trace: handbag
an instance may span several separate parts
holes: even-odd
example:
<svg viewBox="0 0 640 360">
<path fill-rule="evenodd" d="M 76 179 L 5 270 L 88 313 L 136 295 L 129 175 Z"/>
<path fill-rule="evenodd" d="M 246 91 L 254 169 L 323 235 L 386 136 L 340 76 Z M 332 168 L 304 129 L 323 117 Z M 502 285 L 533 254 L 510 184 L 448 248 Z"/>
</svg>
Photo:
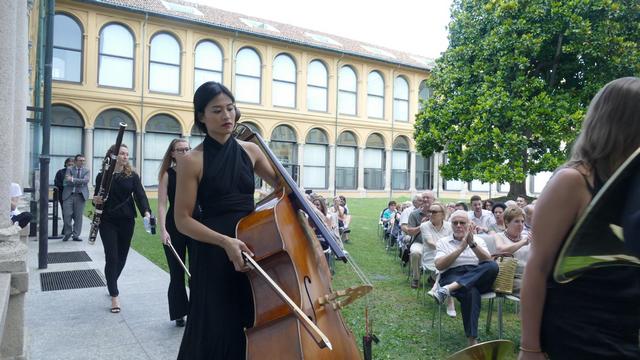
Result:
<svg viewBox="0 0 640 360">
<path fill-rule="evenodd" d="M 494 292 L 504 294 L 512 294 L 516 270 L 518 261 L 514 258 L 512 254 L 502 253 L 504 254 L 494 254 L 493 256 L 494 260 L 498 263 L 499 271 L 497 276 L 492 287 Z"/>
</svg>

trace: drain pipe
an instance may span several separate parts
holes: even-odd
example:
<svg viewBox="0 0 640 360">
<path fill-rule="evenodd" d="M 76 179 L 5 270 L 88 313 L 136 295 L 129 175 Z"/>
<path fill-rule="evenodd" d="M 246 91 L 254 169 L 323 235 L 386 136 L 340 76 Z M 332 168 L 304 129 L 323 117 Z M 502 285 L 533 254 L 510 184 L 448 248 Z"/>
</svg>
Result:
<svg viewBox="0 0 640 360">
<path fill-rule="evenodd" d="M 340 57 L 336 63 L 336 94 L 335 115 L 334 138 L 334 171 L 333 198 L 337 197 L 337 151 L 338 129 L 338 117 L 339 109 L 338 111 L 339 93 L 339 84 L 340 64 L 344 56 L 342 52 Z"/>
<path fill-rule="evenodd" d="M 39 244 L 38 263 L 39 269 L 45 269 L 48 265 L 48 208 L 49 196 L 48 192 L 49 176 L 50 154 L 50 135 L 51 113 L 52 83 L 52 66 L 53 38 L 55 7 L 55 0 L 48 0 L 47 6 L 46 23 L 46 42 L 45 53 L 44 76 L 44 116 L 42 125 L 43 129 L 43 136 L 42 149 L 40 157 L 40 167 L 39 230 Z"/>
</svg>

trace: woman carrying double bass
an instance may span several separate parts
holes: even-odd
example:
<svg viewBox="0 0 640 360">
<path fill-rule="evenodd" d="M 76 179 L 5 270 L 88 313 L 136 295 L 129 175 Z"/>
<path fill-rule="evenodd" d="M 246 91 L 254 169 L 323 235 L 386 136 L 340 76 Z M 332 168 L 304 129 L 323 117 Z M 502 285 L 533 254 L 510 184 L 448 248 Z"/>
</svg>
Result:
<svg viewBox="0 0 640 360">
<path fill-rule="evenodd" d="M 177 170 L 177 186 L 181 195 L 176 197 L 175 220 L 179 231 L 195 240 L 193 245 L 197 256 L 192 264 L 192 271 L 189 316 L 177 359 L 245 359 L 245 341 L 244 328 L 252 326 L 254 310 L 250 285 L 245 272 L 249 270 L 244 261 L 241 252 L 252 253 L 245 243 L 234 237 L 237 222 L 254 210 L 254 172 L 272 186 L 276 186 L 276 175 L 268 160 L 257 145 L 235 139 L 232 135 L 235 125 L 239 118 L 233 94 L 223 85 L 215 82 L 206 82 L 197 89 L 193 99 L 195 123 L 206 135 L 205 140 L 186 155 L 178 159 Z M 201 208 L 200 222 L 193 219 L 192 213 L 197 200 Z"/>
</svg>

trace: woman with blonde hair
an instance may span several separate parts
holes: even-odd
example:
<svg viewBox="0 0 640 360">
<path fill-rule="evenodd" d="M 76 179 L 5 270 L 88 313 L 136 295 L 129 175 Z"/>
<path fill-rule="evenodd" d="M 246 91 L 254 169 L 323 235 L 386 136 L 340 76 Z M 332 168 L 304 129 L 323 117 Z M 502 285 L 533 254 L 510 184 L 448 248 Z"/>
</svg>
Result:
<svg viewBox="0 0 640 360">
<path fill-rule="evenodd" d="M 185 317 L 188 312 L 188 298 L 185 283 L 185 271 L 169 247 L 173 246 L 182 263 L 186 265 L 187 252 L 189 252 L 189 258 L 191 262 L 190 239 L 177 230 L 174 218 L 174 210 L 176 187 L 176 174 L 175 167 L 177 157 L 182 156 L 190 150 L 188 141 L 182 137 L 172 140 L 164 155 L 159 171 L 158 198 L 158 219 L 160 234 L 170 273 L 170 281 L 168 291 L 168 299 L 170 320 L 175 321 L 177 327 L 185 326 Z M 169 206 L 167 210 L 167 201 Z"/>
<path fill-rule="evenodd" d="M 139 176 L 132 168 L 128 160 L 129 152 L 127 145 L 123 144 L 117 150 L 113 144 L 109 149 L 107 155 L 118 153 L 116 165 L 108 196 L 108 200 L 104 205 L 99 230 L 105 253 L 105 268 L 104 272 L 111 301 L 111 313 L 119 313 L 121 309 L 117 281 L 125 265 L 133 234 L 135 225 L 136 212 L 135 205 L 148 221 L 152 215 L 147 198 Z M 96 186 L 93 200 L 96 205 L 103 202 L 102 196 L 98 196 L 99 186 Z M 96 184 L 100 184 L 103 175 L 101 171 L 96 178 Z"/>
<path fill-rule="evenodd" d="M 516 270 L 513 289 L 515 294 L 519 293 L 521 287 L 524 268 L 528 259 L 530 247 L 530 232 L 523 232 L 525 215 L 523 209 L 516 206 L 506 207 L 502 215 L 505 227 L 503 231 L 498 232 L 493 235 L 496 246 L 496 251 L 500 253 L 513 255 L 518 262 Z"/>
<path fill-rule="evenodd" d="M 640 268 L 621 266 L 588 270 L 573 281 L 562 284 L 551 279 L 551 273 L 559 251 L 571 230 L 600 189 L 616 170 L 640 145 L 640 77 L 624 77 L 606 84 L 593 98 L 583 122 L 581 132 L 573 146 L 571 159 L 554 173 L 537 202 L 533 220 L 533 242 L 525 271 L 521 293 L 522 313 L 522 333 L 519 359 L 544 359 L 546 353 L 553 359 L 639 359 L 638 333 L 640 326 Z"/>
</svg>

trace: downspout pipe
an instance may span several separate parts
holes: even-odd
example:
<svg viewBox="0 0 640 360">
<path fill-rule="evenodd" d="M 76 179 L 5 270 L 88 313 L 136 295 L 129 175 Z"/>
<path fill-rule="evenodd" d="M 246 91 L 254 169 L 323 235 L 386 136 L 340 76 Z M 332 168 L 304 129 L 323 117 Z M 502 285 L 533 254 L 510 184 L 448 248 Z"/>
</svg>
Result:
<svg viewBox="0 0 640 360">
<path fill-rule="evenodd" d="M 334 176 L 333 197 L 335 198 L 337 195 L 337 151 L 338 129 L 338 121 L 339 115 L 338 117 L 339 111 L 338 107 L 339 97 L 339 84 L 340 64 L 344 56 L 342 52 L 340 57 L 336 63 L 336 94 L 335 115 L 334 138 Z"/>
<path fill-rule="evenodd" d="M 49 194 L 48 190 L 49 184 L 50 144 L 51 109 L 52 91 L 52 64 L 53 42 L 55 7 L 55 0 L 47 0 L 46 29 L 46 39 L 44 73 L 44 116 L 42 125 L 43 129 L 42 134 L 43 137 L 41 154 L 39 159 L 40 165 L 39 231 L 39 244 L 38 263 L 39 269 L 46 269 L 48 265 L 48 212 Z"/>
</svg>

